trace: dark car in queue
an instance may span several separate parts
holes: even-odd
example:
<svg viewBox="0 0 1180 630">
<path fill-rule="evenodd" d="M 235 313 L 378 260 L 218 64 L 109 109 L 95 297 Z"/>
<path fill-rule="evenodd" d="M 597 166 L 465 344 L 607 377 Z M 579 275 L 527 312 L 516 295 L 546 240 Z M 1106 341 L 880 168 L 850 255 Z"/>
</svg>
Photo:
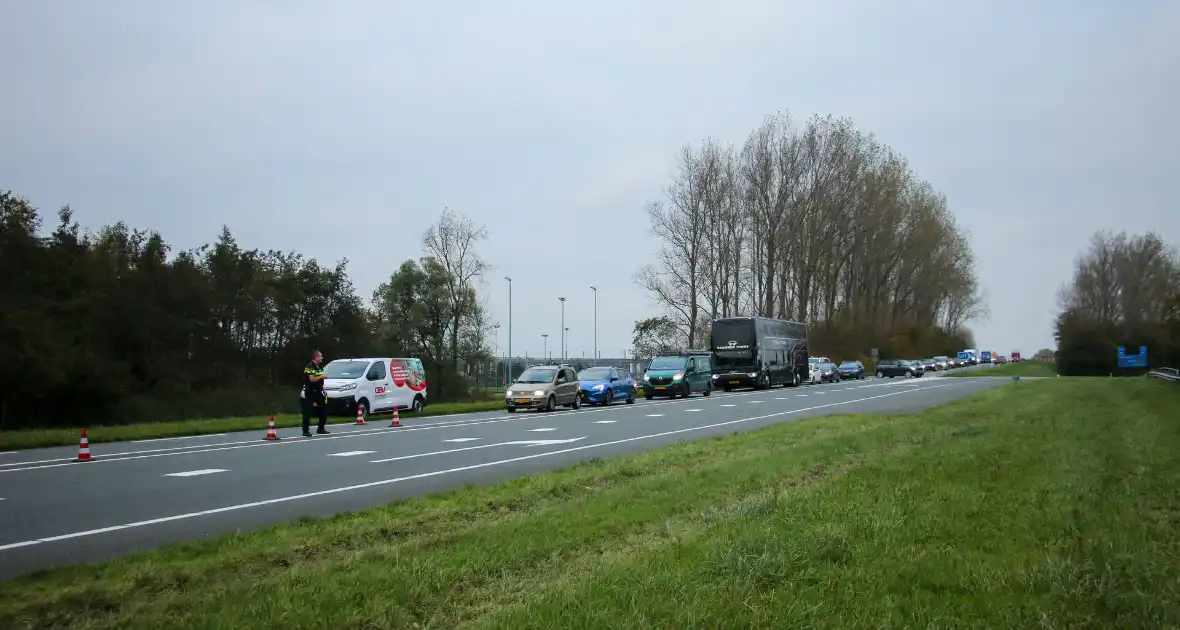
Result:
<svg viewBox="0 0 1180 630">
<path fill-rule="evenodd" d="M 696 392 L 708 397 L 712 392 L 710 355 L 706 352 L 692 352 L 681 354 L 654 357 L 644 374 L 642 386 L 644 397 L 649 400 L 656 396 L 687 397 Z"/>
<path fill-rule="evenodd" d="M 841 374 L 836 364 L 832 362 L 824 362 L 817 365 L 820 376 L 821 383 L 834 382 L 839 382 L 841 380 Z"/>
<path fill-rule="evenodd" d="M 875 375 L 879 378 L 885 378 L 904 377 L 911 378 L 918 375 L 914 367 L 909 361 L 898 359 L 882 359 L 877 362 Z"/>
<path fill-rule="evenodd" d="M 843 361 L 838 367 L 838 371 L 841 378 L 854 379 L 865 379 L 865 366 L 859 361 Z"/>
<path fill-rule="evenodd" d="M 635 381 L 630 372 L 621 368 L 606 366 L 585 368 L 577 374 L 582 402 L 593 405 L 609 405 L 618 400 L 623 400 L 628 404 L 634 404 L 636 397 Z"/>
</svg>

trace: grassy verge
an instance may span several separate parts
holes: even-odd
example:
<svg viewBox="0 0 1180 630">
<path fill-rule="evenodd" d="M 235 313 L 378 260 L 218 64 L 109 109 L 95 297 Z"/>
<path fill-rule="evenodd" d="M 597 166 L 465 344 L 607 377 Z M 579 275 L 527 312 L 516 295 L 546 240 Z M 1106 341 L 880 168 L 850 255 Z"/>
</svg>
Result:
<svg viewBox="0 0 1180 630">
<path fill-rule="evenodd" d="M 944 375 L 948 377 L 966 377 L 999 376 L 1008 377 L 1012 376 L 1033 377 L 1052 377 L 1057 375 L 1055 363 L 1036 361 L 1022 361 L 1015 363 L 1010 363 L 983 367 L 978 369 L 955 371 Z"/>
<path fill-rule="evenodd" d="M 267 429 L 268 416 L 209 419 L 199 419 L 169 422 L 87 427 L 89 443 L 113 442 L 170 437 L 204 435 L 240 431 L 258 431 L 261 437 Z M 37 429 L 0 432 L 0 451 L 4 451 L 56 446 L 77 445 L 80 437 L 80 428 L 64 428 L 60 429 Z M 407 418 L 498 410 L 503 408 L 503 400 L 430 404 L 420 413 L 403 413 Z M 300 415 L 284 414 L 275 416 L 276 426 L 280 428 L 300 427 L 302 420 Z M 370 420 L 390 419 L 391 414 L 372 414 Z M 330 418 L 329 422 L 347 421 L 347 418 Z"/>
<path fill-rule="evenodd" d="M 1159 627 L 1180 624 L 1180 427 L 1171 411 L 1180 397 L 1170 384 L 1147 381 L 1054 379 L 996 388 L 964 401 L 912 416 L 843 416 L 779 425 L 759 431 L 687 443 L 489 486 L 426 497 L 325 520 L 308 520 L 259 532 L 176 546 L 99 565 L 49 571 L 3 584 L 0 627 L 444 628 L 935 627 Z"/>
</svg>

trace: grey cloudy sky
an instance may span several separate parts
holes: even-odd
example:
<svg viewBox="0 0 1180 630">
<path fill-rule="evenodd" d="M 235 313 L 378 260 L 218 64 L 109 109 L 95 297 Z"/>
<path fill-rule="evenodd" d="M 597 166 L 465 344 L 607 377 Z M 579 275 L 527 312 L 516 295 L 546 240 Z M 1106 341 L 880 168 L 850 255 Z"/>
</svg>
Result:
<svg viewBox="0 0 1180 630">
<path fill-rule="evenodd" d="M 542 332 L 558 338 L 561 294 L 566 296 L 572 355 L 592 350 L 591 283 L 599 285 L 599 346 L 607 356 L 628 348 L 633 321 L 656 311 L 631 281 L 632 270 L 649 261 L 658 243 L 642 232 L 644 202 L 660 196 L 680 145 L 710 136 L 741 142 L 763 116 L 780 110 L 848 116 L 907 156 L 916 170 L 947 194 L 962 224 L 970 230 L 993 315 L 973 325 L 981 345 L 1003 352 L 1050 346 L 1055 289 L 1069 276 L 1072 260 L 1096 229 L 1155 230 L 1180 245 L 1180 216 L 1173 187 L 1179 169 L 1180 3 L 1161 0 L 804 2 L 766 0 L 431 3 L 392 2 L 79 1 L 45 0 L 0 3 L 0 187 L 29 197 L 48 213 L 68 202 L 89 228 L 117 221 L 158 229 L 178 248 L 209 242 L 226 223 L 246 247 L 294 249 L 330 262 L 347 256 L 356 287 L 366 296 L 404 259 L 420 255 L 420 236 L 445 204 L 487 224 L 491 236 L 481 250 L 496 269 L 485 288 L 498 320 L 507 321 L 506 274 L 514 278 L 514 351 L 540 354 Z"/>
</svg>

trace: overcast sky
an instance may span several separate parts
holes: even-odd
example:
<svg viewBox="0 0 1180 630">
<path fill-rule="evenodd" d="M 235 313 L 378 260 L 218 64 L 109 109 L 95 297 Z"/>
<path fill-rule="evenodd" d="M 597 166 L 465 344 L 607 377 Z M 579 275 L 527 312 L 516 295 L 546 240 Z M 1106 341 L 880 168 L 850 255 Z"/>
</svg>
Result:
<svg viewBox="0 0 1180 630">
<path fill-rule="evenodd" d="M 645 201 L 661 197 L 680 145 L 710 136 L 741 142 L 765 115 L 781 110 L 848 116 L 908 157 L 917 172 L 943 191 L 972 238 L 993 315 L 973 326 L 981 346 L 1003 352 L 1051 346 L 1056 291 L 1095 229 L 1158 230 L 1169 243 L 1180 244 L 1180 217 L 1175 182 L 1180 170 L 1180 2 L 1163 0 L 796 2 L 790 0 L 533 2 L 317 2 L 14 0 L 0 3 L 0 185 L 31 199 L 49 216 L 64 203 L 91 229 L 123 219 L 135 227 L 159 229 L 176 248 L 210 242 L 227 223 L 245 247 L 294 249 L 328 262 L 349 257 L 353 281 L 365 297 L 404 259 L 420 256 L 420 235 L 447 205 L 487 225 L 491 234 L 480 250 L 495 268 L 485 288 L 497 319 L 507 324 L 507 274 L 514 278 L 514 352 L 540 354 L 542 332 L 558 340 L 563 294 L 572 356 L 592 353 L 592 284 L 599 286 L 598 335 L 604 357 L 629 348 L 633 321 L 657 312 L 630 277 L 659 247 L 643 230 Z"/>
</svg>

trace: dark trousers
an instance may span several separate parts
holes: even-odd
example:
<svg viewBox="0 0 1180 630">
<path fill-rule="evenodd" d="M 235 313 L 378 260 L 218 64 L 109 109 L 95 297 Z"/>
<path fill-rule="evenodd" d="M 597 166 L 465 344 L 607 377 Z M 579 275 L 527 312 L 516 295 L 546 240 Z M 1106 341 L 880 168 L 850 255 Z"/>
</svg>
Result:
<svg viewBox="0 0 1180 630">
<path fill-rule="evenodd" d="M 302 429 L 303 433 L 310 433 L 310 418 L 315 413 L 318 417 L 318 430 L 322 431 L 326 431 L 327 413 L 327 404 L 326 399 L 321 399 L 317 400 L 306 397 L 301 398 L 302 416 Z"/>
</svg>

